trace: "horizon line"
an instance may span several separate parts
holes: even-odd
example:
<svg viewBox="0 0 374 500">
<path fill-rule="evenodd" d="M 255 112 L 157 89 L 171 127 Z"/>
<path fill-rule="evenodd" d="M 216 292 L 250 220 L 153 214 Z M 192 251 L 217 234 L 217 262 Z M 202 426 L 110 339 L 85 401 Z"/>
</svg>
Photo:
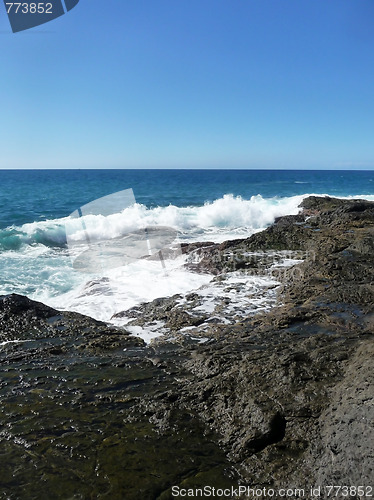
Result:
<svg viewBox="0 0 374 500">
<path fill-rule="evenodd" d="M 111 168 L 91 167 L 77 167 L 73 168 L 69 167 L 63 168 L 43 168 L 45 167 L 37 168 L 0 168 L 0 171 L 77 171 L 84 170 L 91 171 L 95 170 L 102 171 L 112 171 L 116 170 L 121 171 L 129 170 L 134 171 L 154 170 L 177 171 L 191 171 L 195 170 L 199 171 L 212 171 L 216 170 L 229 171 L 327 171 L 374 171 L 374 166 L 369 168 L 298 168 L 294 167 L 286 168 L 272 168 L 268 167 L 260 168 L 255 168 L 251 167 L 247 168 L 233 167 L 235 168 L 213 167 L 175 167 L 177 168 L 169 167 L 115 167 Z"/>
</svg>

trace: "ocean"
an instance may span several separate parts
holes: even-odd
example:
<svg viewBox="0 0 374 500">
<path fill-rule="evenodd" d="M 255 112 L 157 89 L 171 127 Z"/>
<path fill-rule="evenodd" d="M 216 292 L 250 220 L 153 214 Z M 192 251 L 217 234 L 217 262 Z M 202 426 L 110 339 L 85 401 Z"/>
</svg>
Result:
<svg viewBox="0 0 374 500">
<path fill-rule="evenodd" d="M 214 296 L 226 292 L 207 274 L 200 274 L 185 270 L 185 256 L 179 255 L 171 261 L 143 260 L 135 253 L 120 266 L 92 266 L 84 271 L 74 264 L 76 248 L 72 249 L 66 232 L 74 220 L 73 213 L 91 202 L 124 190 L 132 190 L 132 203 L 116 204 L 110 212 L 100 213 L 100 202 L 90 215 L 83 215 L 82 223 L 100 242 L 117 241 L 147 228 L 163 227 L 175 232 L 174 247 L 186 242 L 201 241 L 221 242 L 230 239 L 246 237 L 269 226 L 278 216 L 298 213 L 298 205 L 308 195 L 315 194 L 346 198 L 362 198 L 374 200 L 374 171 L 239 170 L 1 170 L 0 176 L 0 294 L 18 293 L 61 310 L 72 310 L 112 323 L 114 314 L 155 298 L 198 291 L 205 299 L 206 312 L 214 315 Z M 246 313 L 253 306 L 255 311 L 266 310 L 275 304 L 274 288 L 269 286 L 269 278 L 246 277 L 244 293 L 228 294 L 228 302 L 237 302 Z M 159 327 L 149 330 L 137 329 L 134 333 L 149 341 L 160 333 Z M 243 284 L 244 277 L 233 274 L 230 278 L 232 285 L 239 282 Z M 70 241 L 78 236 L 72 234 Z"/>
</svg>

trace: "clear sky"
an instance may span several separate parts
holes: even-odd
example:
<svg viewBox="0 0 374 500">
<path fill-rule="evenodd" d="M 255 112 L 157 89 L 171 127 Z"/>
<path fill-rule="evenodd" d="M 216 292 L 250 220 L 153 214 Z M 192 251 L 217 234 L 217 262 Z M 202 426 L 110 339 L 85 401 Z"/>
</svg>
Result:
<svg viewBox="0 0 374 500">
<path fill-rule="evenodd" d="M 365 169 L 374 168 L 374 0 L 80 0 L 79 4 L 67 14 L 45 25 L 17 34 L 11 33 L 4 6 L 0 5 L 1 80 L 0 143 L 0 168 L 352 168 Z"/>
</svg>

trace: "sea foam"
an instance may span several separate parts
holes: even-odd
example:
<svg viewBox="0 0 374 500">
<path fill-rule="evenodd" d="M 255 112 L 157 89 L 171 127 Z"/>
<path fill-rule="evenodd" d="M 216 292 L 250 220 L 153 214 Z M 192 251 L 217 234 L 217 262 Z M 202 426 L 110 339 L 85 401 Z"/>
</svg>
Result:
<svg viewBox="0 0 374 500">
<path fill-rule="evenodd" d="M 191 240 L 197 237 L 201 240 L 209 238 L 221 241 L 231 236 L 238 237 L 266 227 L 273 222 L 276 217 L 288 214 L 296 214 L 299 210 L 298 206 L 305 196 L 296 196 L 285 198 L 264 198 L 260 195 L 254 196 L 247 200 L 241 197 L 228 194 L 210 203 L 206 203 L 202 206 L 193 206 L 179 207 L 172 205 L 161 207 L 148 208 L 144 205 L 136 203 L 118 213 L 107 215 L 87 215 L 83 217 L 86 226 L 90 231 L 90 237 L 97 240 L 116 238 L 131 232 L 147 226 L 168 226 L 178 230 L 182 238 Z M 0 231 L 0 250 L 18 250 L 25 245 L 43 245 L 49 247 L 64 247 L 66 243 L 65 224 L 69 224 L 69 238 L 78 240 L 83 239 L 81 219 L 64 218 L 28 223 L 21 226 L 12 226 Z"/>
<path fill-rule="evenodd" d="M 149 208 L 144 205 L 136 203 L 120 212 L 109 215 L 87 215 L 83 217 L 86 225 L 90 230 L 90 237 L 97 240 L 102 240 L 120 237 L 130 232 L 149 226 L 168 226 L 176 229 L 183 240 L 212 240 L 216 242 L 221 242 L 227 239 L 247 236 L 270 225 L 278 216 L 298 214 L 299 206 L 303 199 L 314 194 L 307 194 L 281 198 L 279 197 L 265 198 L 260 195 L 253 196 L 248 199 L 228 194 L 216 200 L 200 206 L 190 206 L 180 207 L 173 205 Z M 73 219 L 66 217 L 64 218 L 33 222 L 0 230 L 0 250 L 20 250 L 23 246 L 32 245 L 41 245 L 61 248 L 66 246 L 66 238 L 65 225 L 69 224 L 70 231 L 69 238 L 79 240 L 83 238 L 81 219 Z M 346 199 L 361 198 L 374 201 L 374 195 L 357 195 L 343 198 Z"/>
<path fill-rule="evenodd" d="M 166 270 L 156 261 L 137 260 L 125 266 L 102 273 L 83 274 L 73 269 L 67 245 L 65 225 L 69 224 L 69 238 L 78 241 L 83 237 L 81 219 L 64 218 L 40 221 L 9 227 L 0 231 L 0 294 L 20 293 L 59 309 L 74 310 L 108 322 L 114 313 L 125 310 L 142 302 L 150 301 L 158 297 L 182 294 L 202 288 L 206 291 L 211 279 L 210 275 L 191 273 L 183 268 L 183 256 L 166 263 Z M 177 230 L 180 242 L 203 241 L 221 242 L 225 240 L 246 237 L 265 228 L 273 222 L 276 217 L 298 213 L 300 204 L 309 194 L 280 198 L 265 198 L 259 195 L 247 199 L 229 194 L 201 206 L 188 206 L 180 207 L 173 205 L 149 208 L 141 204 L 135 204 L 117 213 L 106 215 L 84 215 L 85 226 L 90 228 L 90 235 L 99 242 L 119 237 L 148 226 L 168 226 Z M 359 198 L 374 200 L 374 195 L 347 196 L 346 199 Z M 248 281 L 248 289 L 254 286 Z M 213 288 L 209 296 L 215 296 Z"/>
</svg>

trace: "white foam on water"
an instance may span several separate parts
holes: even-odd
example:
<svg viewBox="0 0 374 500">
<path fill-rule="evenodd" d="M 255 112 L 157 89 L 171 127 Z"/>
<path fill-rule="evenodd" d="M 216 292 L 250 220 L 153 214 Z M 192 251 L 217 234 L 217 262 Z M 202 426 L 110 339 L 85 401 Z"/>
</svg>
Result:
<svg viewBox="0 0 374 500">
<path fill-rule="evenodd" d="M 48 304 L 56 308 L 79 312 L 103 321 L 111 321 L 112 315 L 126 310 L 138 304 L 151 301 L 159 297 L 166 297 L 181 293 L 186 293 L 197 288 L 211 280 L 211 276 L 206 274 L 199 274 L 187 271 L 182 267 L 186 259 L 181 256 L 174 260 L 165 260 L 165 270 L 159 261 L 139 260 L 126 266 L 108 271 L 107 276 L 90 279 L 86 277 L 82 284 L 65 294 L 51 299 Z M 125 324 L 125 321 L 112 320 L 116 324 Z"/>
<path fill-rule="evenodd" d="M 201 206 L 193 206 L 179 207 L 172 205 L 161 207 L 148 208 L 144 205 L 136 203 L 118 213 L 105 216 L 100 214 L 94 215 L 90 214 L 79 218 L 68 217 L 28 223 L 21 226 L 12 226 L 0 231 L 0 250 L 19 250 L 20 245 L 43 245 L 49 247 L 63 247 L 66 242 L 66 225 L 68 229 L 68 234 L 71 241 L 81 241 L 86 239 L 85 227 L 93 241 L 97 241 L 119 237 L 148 226 L 168 226 L 176 229 L 183 240 L 194 241 L 206 241 L 210 239 L 215 242 L 219 242 L 232 238 L 247 236 L 270 225 L 277 217 L 285 215 L 296 215 L 300 210 L 299 205 L 307 196 L 330 196 L 326 194 L 306 193 L 302 195 L 265 198 L 260 195 L 253 196 L 248 199 L 228 194 L 212 202 L 208 202 Z M 360 194 L 339 198 L 344 199 L 350 199 L 359 198 L 374 201 L 374 195 Z"/>
<path fill-rule="evenodd" d="M 14 343 L 21 343 L 26 341 L 22 340 L 10 340 L 8 341 L 0 342 L 0 347 L 2 347 L 9 344 Z"/>
<path fill-rule="evenodd" d="M 160 321 L 156 321 L 149 325 L 143 327 L 141 326 L 127 326 L 126 329 L 128 331 L 133 335 L 142 339 L 148 344 L 158 337 L 159 337 L 165 333 L 167 333 L 167 329 L 164 328 L 164 323 Z"/>
<path fill-rule="evenodd" d="M 303 261 L 302 259 L 298 259 L 286 258 L 281 261 L 273 264 L 270 268 L 273 269 L 278 268 L 289 267 L 302 263 Z"/>
<path fill-rule="evenodd" d="M 193 340 L 198 342 L 196 343 L 205 343 L 210 340 L 208 339 L 210 338 L 200 337 L 190 337 L 192 341 Z"/>
<path fill-rule="evenodd" d="M 267 227 L 279 216 L 297 214 L 302 200 L 312 194 L 284 197 L 265 198 L 259 195 L 246 199 L 228 194 L 221 198 L 200 206 L 179 207 L 173 206 L 149 208 L 140 204 L 135 204 L 118 213 L 107 215 L 89 215 L 75 219 L 68 217 L 13 226 L 0 231 L 0 294 L 19 293 L 61 310 L 73 310 L 104 321 L 110 321 L 113 314 L 126 310 L 138 304 L 151 301 L 157 298 L 196 291 L 202 298 L 201 311 L 213 316 L 217 315 L 215 298 L 224 295 L 227 299 L 226 313 L 218 313 L 221 322 L 231 322 L 232 314 L 249 314 L 266 310 L 275 304 L 274 282 L 260 281 L 258 277 L 243 277 L 232 274 L 226 283 L 213 282 L 210 275 L 192 273 L 183 268 L 184 257 L 166 261 L 166 273 L 158 261 L 137 260 L 123 267 L 90 274 L 83 274 L 73 269 L 66 243 L 65 223 L 69 225 L 69 239 L 79 241 L 84 237 L 82 219 L 90 230 L 90 235 L 97 241 L 121 237 L 132 231 L 149 226 L 168 226 L 178 231 L 180 241 L 186 242 L 199 241 L 221 242 L 225 240 L 246 237 Z M 343 199 L 361 198 L 374 201 L 374 195 L 351 195 Z M 284 266 L 293 265 L 298 261 L 284 261 Z"/>
<path fill-rule="evenodd" d="M 241 317 L 245 317 L 258 312 L 268 310 L 276 304 L 276 289 L 280 283 L 271 277 L 252 276 L 248 276 L 239 271 L 226 274 L 224 279 L 219 281 L 213 281 L 195 291 L 202 299 L 202 304 L 194 309 L 197 312 L 202 312 L 219 318 L 222 323 L 234 323 L 234 318 Z M 219 301 L 217 304 L 217 297 L 219 297 Z"/>
</svg>

